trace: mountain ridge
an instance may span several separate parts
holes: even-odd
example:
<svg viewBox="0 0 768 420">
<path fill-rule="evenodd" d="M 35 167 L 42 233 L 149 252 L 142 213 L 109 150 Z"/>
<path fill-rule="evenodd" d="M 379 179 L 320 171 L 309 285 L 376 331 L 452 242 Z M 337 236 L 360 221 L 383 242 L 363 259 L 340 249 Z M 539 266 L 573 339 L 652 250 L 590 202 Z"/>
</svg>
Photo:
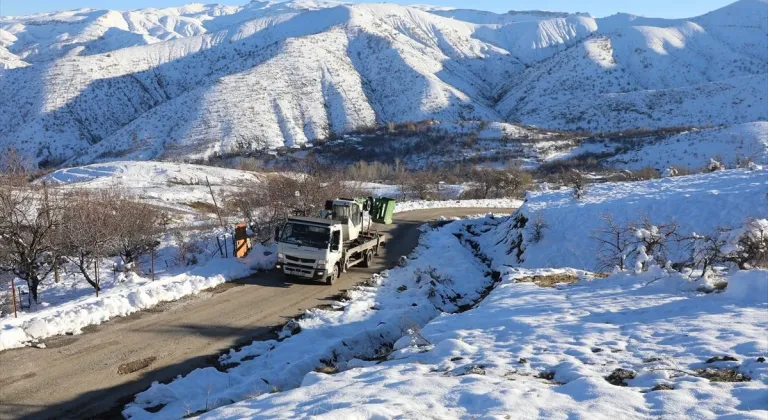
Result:
<svg viewBox="0 0 768 420">
<path fill-rule="evenodd" d="M 768 5 L 764 0 L 744 0 L 692 19 L 653 19 L 625 15 L 597 18 L 584 14 L 555 14 L 531 11 L 500 14 L 473 10 L 307 1 L 283 3 L 254 1 L 244 6 L 190 4 L 183 7 L 119 12 L 84 10 L 0 19 L 0 90 L 9 100 L 0 103 L 0 146 L 16 146 L 40 162 L 49 164 L 117 159 L 197 159 L 221 153 L 267 147 L 296 146 L 375 124 L 428 119 L 505 121 L 556 129 L 606 131 L 679 125 L 726 125 L 768 119 L 768 100 L 762 90 L 768 83 Z"/>
</svg>

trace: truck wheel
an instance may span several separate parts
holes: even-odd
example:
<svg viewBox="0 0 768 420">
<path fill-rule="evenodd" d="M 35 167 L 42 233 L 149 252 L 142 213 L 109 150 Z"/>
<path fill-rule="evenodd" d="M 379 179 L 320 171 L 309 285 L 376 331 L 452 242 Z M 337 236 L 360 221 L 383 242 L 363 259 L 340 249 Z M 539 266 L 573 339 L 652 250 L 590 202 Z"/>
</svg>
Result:
<svg viewBox="0 0 768 420">
<path fill-rule="evenodd" d="M 373 255 L 372 251 L 366 251 L 364 255 L 363 261 L 362 264 L 363 267 L 368 268 L 372 266 L 372 261 Z"/>
<path fill-rule="evenodd" d="M 333 285 L 339 275 L 339 266 L 335 264 L 331 273 L 326 279 L 326 284 L 329 285 Z"/>
</svg>

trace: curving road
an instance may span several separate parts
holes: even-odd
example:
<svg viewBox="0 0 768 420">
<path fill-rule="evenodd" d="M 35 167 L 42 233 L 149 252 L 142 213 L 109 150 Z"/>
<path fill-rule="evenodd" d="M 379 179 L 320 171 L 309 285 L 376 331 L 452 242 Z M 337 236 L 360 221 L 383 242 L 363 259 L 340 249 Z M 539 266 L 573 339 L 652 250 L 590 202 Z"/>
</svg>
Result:
<svg viewBox="0 0 768 420">
<path fill-rule="evenodd" d="M 119 418 L 122 407 L 137 393 L 145 389 L 154 381 L 166 381 L 199 367 L 214 365 L 220 353 L 233 347 L 273 336 L 273 329 L 307 309 L 330 303 L 343 290 L 369 278 L 371 274 L 392 266 L 401 255 L 407 255 L 418 243 L 420 224 L 444 216 L 461 216 L 492 211 L 511 213 L 511 209 L 450 208 L 444 209 L 419 210 L 397 214 L 393 225 L 386 227 L 392 239 L 370 269 L 355 268 L 345 274 L 332 286 L 306 281 L 285 281 L 280 273 L 263 273 L 222 285 L 197 295 L 86 329 L 82 335 L 54 337 L 46 341 L 46 349 L 26 348 L 0 352 L 0 419 L 24 418 L 35 419 L 58 418 Z"/>
</svg>

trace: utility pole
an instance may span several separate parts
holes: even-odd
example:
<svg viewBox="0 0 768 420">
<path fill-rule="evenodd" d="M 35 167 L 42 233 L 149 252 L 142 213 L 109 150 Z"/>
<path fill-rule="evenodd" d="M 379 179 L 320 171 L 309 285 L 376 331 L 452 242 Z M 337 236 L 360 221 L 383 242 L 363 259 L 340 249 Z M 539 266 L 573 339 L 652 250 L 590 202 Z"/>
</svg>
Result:
<svg viewBox="0 0 768 420">
<path fill-rule="evenodd" d="M 212 198 L 217 214 L 220 224 L 223 228 L 225 226 L 223 222 L 223 221 L 219 207 L 216 201 L 215 196 L 210 183 L 207 176 L 206 177 L 206 183 L 209 189 L 210 194 Z"/>
<path fill-rule="evenodd" d="M 44 194 L 44 202 L 46 215 L 49 226 L 53 226 L 51 215 L 51 209 L 49 199 L 48 186 L 46 182 L 43 182 Z M 60 278 L 58 258 L 59 256 L 54 252 L 53 266 L 54 270 L 54 279 L 55 283 L 60 283 Z"/>
</svg>

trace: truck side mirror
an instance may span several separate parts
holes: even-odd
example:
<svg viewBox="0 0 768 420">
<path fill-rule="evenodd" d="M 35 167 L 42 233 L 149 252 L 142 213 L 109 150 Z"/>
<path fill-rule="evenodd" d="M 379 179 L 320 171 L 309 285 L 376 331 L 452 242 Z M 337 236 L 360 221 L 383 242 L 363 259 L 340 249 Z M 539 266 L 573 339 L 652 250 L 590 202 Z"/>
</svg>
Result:
<svg viewBox="0 0 768 420">
<path fill-rule="evenodd" d="M 275 227 L 274 240 L 276 242 L 278 242 L 280 237 L 280 229 L 279 227 Z"/>
</svg>

